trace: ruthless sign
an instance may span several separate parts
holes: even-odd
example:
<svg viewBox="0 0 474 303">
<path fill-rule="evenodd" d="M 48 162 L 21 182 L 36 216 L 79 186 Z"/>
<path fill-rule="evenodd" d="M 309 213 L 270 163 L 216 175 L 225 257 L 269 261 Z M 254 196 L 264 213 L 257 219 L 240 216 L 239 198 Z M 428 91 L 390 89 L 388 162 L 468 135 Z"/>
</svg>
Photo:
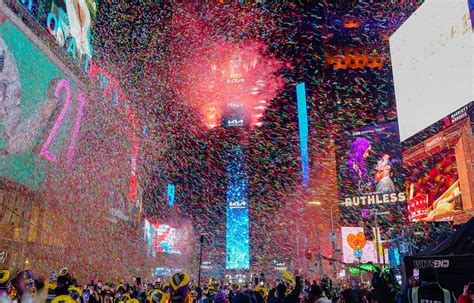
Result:
<svg viewBox="0 0 474 303">
<path fill-rule="evenodd" d="M 346 198 L 343 205 L 347 207 L 352 206 L 360 206 L 380 204 L 385 204 L 401 202 L 405 202 L 406 198 L 405 193 L 399 192 L 401 193 L 383 194 L 379 194 L 363 196 L 358 196 L 350 198 Z"/>
</svg>

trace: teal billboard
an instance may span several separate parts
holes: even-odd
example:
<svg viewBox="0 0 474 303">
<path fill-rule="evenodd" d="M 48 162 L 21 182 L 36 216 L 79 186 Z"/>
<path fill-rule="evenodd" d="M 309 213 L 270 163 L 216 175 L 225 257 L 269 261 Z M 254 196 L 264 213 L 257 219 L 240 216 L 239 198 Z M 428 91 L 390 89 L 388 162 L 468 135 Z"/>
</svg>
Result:
<svg viewBox="0 0 474 303">
<path fill-rule="evenodd" d="M 75 144 L 74 134 L 77 133 L 73 123 L 83 112 L 84 98 L 74 93 L 75 85 L 66 80 L 64 73 L 45 56 L 10 20 L 6 19 L 0 25 L 0 173 L 0 177 L 29 186 L 35 190 L 43 180 L 48 167 L 48 162 L 59 162 L 71 156 L 67 145 Z"/>
</svg>

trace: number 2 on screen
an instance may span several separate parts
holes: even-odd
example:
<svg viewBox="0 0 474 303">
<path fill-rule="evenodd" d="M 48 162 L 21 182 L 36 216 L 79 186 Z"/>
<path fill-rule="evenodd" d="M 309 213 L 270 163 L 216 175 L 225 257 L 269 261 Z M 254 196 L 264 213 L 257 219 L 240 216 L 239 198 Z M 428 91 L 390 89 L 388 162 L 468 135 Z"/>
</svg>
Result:
<svg viewBox="0 0 474 303">
<path fill-rule="evenodd" d="M 71 90 L 69 82 L 65 79 L 61 79 L 57 85 L 55 91 L 55 96 L 60 99 L 61 95 L 61 91 L 64 90 L 66 94 L 66 99 L 63 107 L 48 137 L 40 152 L 40 156 L 52 162 L 57 162 L 58 156 L 51 151 L 49 149 L 68 111 L 72 98 Z M 79 133 L 80 125 L 82 117 L 84 113 L 85 103 L 85 98 L 83 94 L 79 93 L 77 97 L 80 103 L 78 111 L 74 130 L 71 139 L 67 154 L 67 166 L 69 166 L 72 160 L 73 155 L 77 137 Z"/>
</svg>

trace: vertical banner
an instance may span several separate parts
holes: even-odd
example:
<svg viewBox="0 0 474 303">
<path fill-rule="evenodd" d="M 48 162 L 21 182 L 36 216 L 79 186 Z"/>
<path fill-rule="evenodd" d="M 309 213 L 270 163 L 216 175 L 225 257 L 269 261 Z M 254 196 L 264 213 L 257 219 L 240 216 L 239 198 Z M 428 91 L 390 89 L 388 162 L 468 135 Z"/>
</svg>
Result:
<svg viewBox="0 0 474 303">
<path fill-rule="evenodd" d="M 362 217 L 362 212 L 375 211 L 382 212 L 397 209 L 392 214 L 403 214 L 401 204 L 406 201 L 404 185 L 400 143 L 397 122 L 392 122 L 384 124 L 366 127 L 350 132 L 342 132 L 337 141 L 337 160 L 339 207 L 343 217 L 348 224 L 357 224 Z"/>
<path fill-rule="evenodd" d="M 226 198 L 227 202 L 226 221 L 226 269 L 249 269 L 249 220 L 248 197 L 248 179 L 245 171 L 244 158 L 244 154 L 240 146 L 234 146 L 230 153 L 227 166 L 228 181 Z"/>
<path fill-rule="evenodd" d="M 308 144 L 308 125 L 307 108 L 306 99 L 305 82 L 299 83 L 296 87 L 296 91 L 298 111 L 299 131 L 300 143 L 300 147 L 302 166 L 302 184 L 305 189 L 309 183 L 309 175 Z"/>
</svg>

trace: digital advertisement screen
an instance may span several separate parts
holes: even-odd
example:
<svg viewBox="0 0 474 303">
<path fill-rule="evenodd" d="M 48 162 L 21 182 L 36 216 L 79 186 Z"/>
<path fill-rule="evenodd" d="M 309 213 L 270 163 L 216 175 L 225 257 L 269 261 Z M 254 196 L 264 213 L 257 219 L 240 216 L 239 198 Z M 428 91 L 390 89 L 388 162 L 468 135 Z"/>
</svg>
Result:
<svg viewBox="0 0 474 303">
<path fill-rule="evenodd" d="M 456 158 L 454 149 L 449 149 L 426 158 L 413 165 L 408 168 L 408 212 L 410 221 L 453 221 L 454 210 L 462 210 L 461 194 L 457 169 Z"/>
<path fill-rule="evenodd" d="M 178 233 L 177 229 L 173 228 L 168 225 L 164 224 L 159 224 L 154 226 L 156 235 L 155 241 L 154 243 L 156 252 L 159 253 L 177 254 L 181 253 L 176 247 L 177 242 L 178 238 Z"/>
<path fill-rule="evenodd" d="M 343 263 L 366 263 L 370 262 L 377 263 L 377 254 L 375 249 L 375 245 L 373 239 L 372 241 L 367 239 L 364 233 L 364 228 L 360 227 L 341 227 L 342 237 Z"/>
<path fill-rule="evenodd" d="M 5 4 L 22 18 L 25 23 L 32 28 L 35 33 L 40 36 L 45 32 L 54 40 L 65 53 L 68 53 L 69 58 L 79 66 L 87 73 L 89 62 L 93 55 L 93 48 L 91 44 L 91 32 L 97 12 L 98 0 L 5 0 Z"/>
<path fill-rule="evenodd" d="M 1 81 L 0 94 L 0 176 L 31 187 L 36 188 L 44 179 L 46 160 L 56 162 L 71 158 L 78 138 L 78 129 L 85 105 L 85 99 L 79 97 L 75 85 L 66 79 L 64 74 L 7 18 L 0 25 L 0 45 L 3 64 L 0 73 Z"/>
<path fill-rule="evenodd" d="M 357 224 L 361 218 L 362 212 L 367 212 L 371 210 L 376 210 L 381 212 L 396 209 L 401 218 L 406 201 L 402 165 L 402 158 L 397 123 L 392 122 L 375 126 L 364 127 L 350 132 L 344 132 L 339 135 L 336 141 L 336 154 L 338 185 L 339 205 L 341 216 L 347 223 Z"/>
<path fill-rule="evenodd" d="M 473 55 L 474 49 L 472 21 L 470 15 L 469 2 L 472 6 L 472 0 L 453 0 L 449 1 L 427 0 L 418 8 L 390 38 L 390 47 L 401 141 L 404 141 L 450 113 L 472 101 L 473 95 Z"/>
<path fill-rule="evenodd" d="M 184 230 L 179 230 L 168 225 L 169 224 L 151 223 L 145 219 L 144 230 L 144 237 L 148 244 L 148 253 L 154 256 L 158 253 L 159 254 L 182 254 L 180 247 L 179 249 L 179 244 L 187 241 L 187 236 Z"/>
</svg>

